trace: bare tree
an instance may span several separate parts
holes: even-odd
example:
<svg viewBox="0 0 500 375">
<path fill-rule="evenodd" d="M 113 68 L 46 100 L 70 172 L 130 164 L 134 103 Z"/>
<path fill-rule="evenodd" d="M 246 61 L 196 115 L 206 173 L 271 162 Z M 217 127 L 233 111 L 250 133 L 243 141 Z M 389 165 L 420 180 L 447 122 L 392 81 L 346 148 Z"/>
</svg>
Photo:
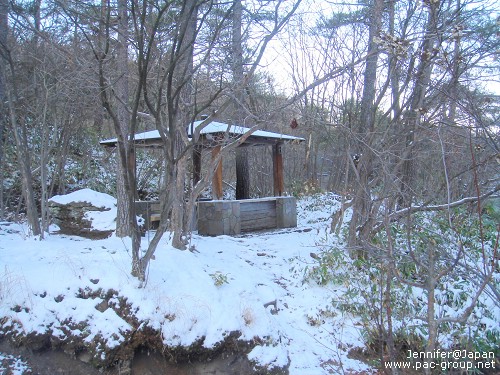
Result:
<svg viewBox="0 0 500 375">
<path fill-rule="evenodd" d="M 0 33 L 3 40 L 0 40 L 0 57 L 2 60 L 2 66 L 1 70 L 4 94 L 7 100 L 7 106 L 11 128 L 13 133 L 16 147 L 16 151 L 22 179 L 23 193 L 26 202 L 27 218 L 30 230 L 33 235 L 42 235 L 34 189 L 33 184 L 33 176 L 31 166 L 31 155 L 29 147 L 26 120 L 19 114 L 17 106 L 19 105 L 18 74 L 13 56 L 14 45 L 9 43 L 5 37 L 8 31 L 8 5 L 3 3 L 1 8 L 2 12 L 2 16 Z M 31 41 L 31 45 L 36 48 L 37 41 L 35 37 Z"/>
<path fill-rule="evenodd" d="M 376 39 L 381 32 L 382 20 L 384 8 L 384 2 L 379 0 L 374 0 L 370 13 L 368 43 L 368 54 L 365 65 L 363 89 L 361 100 L 361 110 L 359 122 L 359 134 L 361 147 L 359 151 L 360 157 L 359 163 L 356 167 L 357 171 L 357 175 L 356 188 L 353 199 L 353 214 L 350 222 L 349 229 L 348 246 L 354 250 L 361 256 L 360 247 L 363 242 L 368 240 L 369 227 L 368 223 L 371 219 L 371 204 L 372 200 L 369 180 L 372 174 L 373 168 L 373 159 L 372 146 L 374 142 L 375 118 L 376 106 L 375 106 L 378 58 L 380 53 Z"/>
<path fill-rule="evenodd" d="M 398 2 L 378 3 L 379 21 L 363 23 L 368 13 L 358 10 L 337 14 L 319 24 L 318 29 L 323 31 L 324 56 L 335 55 L 338 61 L 350 53 L 352 60 L 368 49 L 367 61 L 359 81 L 360 66 L 352 66 L 350 80 L 336 78 L 326 86 L 319 86 L 317 96 L 308 95 L 308 99 L 320 108 L 330 102 L 330 123 L 337 138 L 331 137 L 331 147 L 341 149 L 334 159 L 334 165 L 340 165 L 344 156 L 349 168 L 340 168 L 339 178 L 345 178 L 343 208 L 332 220 L 332 231 L 339 234 L 344 213 L 352 206 L 353 212 L 349 229 L 348 242 L 356 257 L 364 258 L 369 265 L 375 264 L 379 273 L 375 283 L 385 288 L 380 293 L 382 303 L 377 306 L 378 321 L 377 338 L 385 343 L 379 354 L 382 361 L 394 358 L 396 346 L 392 323 L 398 264 L 389 264 L 410 248 L 400 248 L 392 237 L 397 228 L 408 231 L 409 241 L 416 241 L 419 235 L 412 226 L 413 220 L 423 211 L 437 213 L 448 210 L 448 227 L 451 232 L 460 230 L 453 224 L 453 209 L 474 202 L 476 215 L 481 215 L 480 202 L 484 199 L 498 194 L 497 182 L 490 176 L 498 176 L 498 167 L 490 158 L 497 153 L 491 135 L 493 96 L 472 88 L 475 82 L 481 87 L 481 75 L 487 71 L 477 69 L 479 60 L 492 71 L 499 68 L 490 54 L 497 49 L 498 38 L 492 34 L 490 14 L 459 1 L 425 2 L 419 5 L 413 2 Z M 441 246 L 430 250 L 429 245 L 420 248 L 419 259 L 410 261 L 422 270 L 420 287 L 425 290 L 427 301 L 427 314 L 418 318 L 433 331 L 427 341 L 430 349 L 437 345 L 441 325 L 452 321 L 464 324 L 474 306 L 468 305 L 460 316 L 442 318 L 435 315 L 435 300 L 431 290 L 437 290 L 443 277 L 462 277 L 466 272 L 452 272 L 446 267 L 459 259 L 460 267 L 464 266 L 460 253 Z M 473 297 L 473 305 L 488 286 L 491 269 L 487 262 L 494 259 L 488 252 L 484 270 L 477 275 L 477 292 Z M 328 43 L 337 43 L 340 36 L 355 25 L 361 30 L 360 38 L 343 38 L 345 46 L 327 49 Z M 376 15 L 373 1 L 369 8 L 372 21 Z M 393 239 L 381 246 L 380 237 Z M 320 133 L 320 128 L 316 123 L 311 134 Z M 346 48 L 347 41 L 357 41 L 352 48 Z M 446 254 L 448 264 L 440 263 Z M 336 143 L 344 136 L 345 144 Z M 483 98 L 488 98 L 489 105 L 483 103 Z M 482 115 L 489 112 L 487 121 Z M 480 35 L 483 42 L 475 42 Z M 363 262 L 358 262 L 361 271 Z"/>
<path fill-rule="evenodd" d="M 8 0 L 1 0 L 0 3 L 0 111 L 3 115 L 0 115 L 0 180 L 4 181 L 4 161 L 5 147 L 4 149 L 5 136 L 4 136 L 7 120 L 5 115 L 6 111 L 5 101 L 6 95 L 5 91 L 6 89 L 6 60 L 5 52 L 7 49 L 8 19 Z M 0 218 L 4 219 L 4 187 L 2 183 L 0 187 Z"/>
<path fill-rule="evenodd" d="M 223 99 L 222 94 L 231 89 L 230 84 L 223 84 L 209 97 L 198 104 L 195 99 L 194 90 L 196 73 L 200 72 L 217 46 L 223 26 L 229 22 L 230 9 L 226 9 L 206 43 L 196 50 L 198 39 L 214 7 L 219 6 L 214 3 L 200 3 L 193 0 L 182 4 L 179 9 L 174 3 L 168 3 L 158 9 L 151 10 L 145 3 L 133 2 L 131 12 L 134 28 L 134 38 L 138 41 L 137 62 L 138 85 L 132 102 L 131 117 L 132 123 L 141 118 L 154 124 L 162 138 L 163 154 L 167 163 L 165 180 L 166 184 L 161 193 L 162 209 L 160 225 L 144 256 L 140 257 L 139 248 L 134 247 L 134 259 L 133 272 L 139 279 L 144 280 L 149 261 L 165 231 L 169 228 L 173 231 L 172 246 L 181 249 L 186 249 L 191 229 L 192 209 L 195 200 L 207 182 L 207 178 L 203 178 L 192 189 L 188 189 L 186 174 L 188 158 L 199 137 L 200 127 L 192 130 L 192 137 L 188 139 L 187 126 L 194 121 L 195 116 L 217 100 Z M 259 48 L 256 60 L 248 71 L 249 77 L 253 74 L 268 42 L 283 26 L 296 8 L 297 4 L 281 19 L 277 12 L 272 31 L 267 35 Z M 207 124 L 228 107 L 233 99 L 229 98 L 222 101 L 217 110 L 203 125 Z M 168 27 L 168 18 L 177 14 L 177 20 Z M 139 104 L 144 100 L 147 113 L 139 111 Z M 244 140 L 240 139 L 232 144 L 233 148 Z M 168 37 L 167 43 L 159 38 Z M 247 83 L 240 82 L 238 89 Z M 216 159 L 211 167 L 215 170 Z M 278 13 L 280 4 L 275 7 Z M 229 150 L 229 144 L 224 150 Z"/>
<path fill-rule="evenodd" d="M 130 206 L 133 205 L 136 196 L 135 161 L 135 150 L 132 139 L 135 129 L 131 127 L 129 107 L 129 58 L 128 54 L 129 40 L 129 28 L 128 5 L 127 0 L 117 0 L 117 32 L 116 61 L 117 77 L 113 89 L 117 99 L 115 116 L 118 122 L 115 126 L 115 131 L 119 132 L 119 138 L 125 143 L 123 148 L 119 147 L 118 157 L 117 184 L 117 208 L 116 235 L 119 237 L 134 236 L 133 232 L 138 230 L 136 225 L 129 219 L 135 217 L 135 213 Z M 105 107 L 109 111 L 111 107 Z M 125 158 L 125 162 L 121 159 Z M 125 151 L 124 155 L 121 154 Z"/>
<path fill-rule="evenodd" d="M 130 235 L 132 242 L 132 274 L 142 279 L 143 276 L 138 265 L 140 261 L 140 232 L 136 218 L 135 203 L 136 189 L 134 155 L 134 144 L 133 139 L 135 132 L 135 122 L 130 120 L 130 109 L 128 103 L 129 98 L 128 85 L 128 5 L 126 0 L 118 1 L 116 9 L 112 8 L 111 3 L 103 1 L 100 8 L 101 15 L 98 19 L 98 36 L 96 44 L 87 36 L 98 65 L 98 77 L 101 103 L 110 117 L 117 137 L 118 161 L 118 179 L 119 209 L 117 223 L 117 234 L 121 236 Z M 116 63 L 117 71 L 110 71 L 108 67 L 112 62 Z M 116 31 L 114 29 L 114 15 L 118 19 Z M 117 44 L 114 43 L 116 33 Z M 114 59 L 115 52 L 118 62 Z"/>
<path fill-rule="evenodd" d="M 243 113 L 244 91 L 241 85 L 244 79 L 243 58 L 242 21 L 242 15 L 243 9 L 241 0 L 234 0 L 233 4 L 232 19 L 232 69 L 234 85 L 239 89 L 234 94 L 234 104 L 233 109 L 234 113 L 232 117 L 235 122 L 239 124 L 245 124 Z M 239 147 L 236 151 L 236 199 L 246 199 L 250 197 L 250 181 L 249 158 L 247 150 Z"/>
<path fill-rule="evenodd" d="M 415 178 L 413 168 L 414 161 L 412 156 L 415 143 L 415 133 L 420 124 L 422 111 L 425 111 L 424 102 L 426 92 L 431 81 L 431 77 L 435 51 L 435 41 L 437 37 L 438 30 L 437 25 L 437 14 L 439 10 L 439 3 L 431 2 L 427 3 L 428 13 L 428 18 L 426 22 L 425 31 L 420 49 L 420 58 L 415 77 L 413 91 L 411 95 L 410 105 L 403 120 L 405 126 L 406 138 L 405 148 L 402 156 L 403 160 L 401 183 L 402 183 L 400 205 L 403 206 L 410 206 L 412 199 L 414 187 L 413 182 Z"/>
</svg>

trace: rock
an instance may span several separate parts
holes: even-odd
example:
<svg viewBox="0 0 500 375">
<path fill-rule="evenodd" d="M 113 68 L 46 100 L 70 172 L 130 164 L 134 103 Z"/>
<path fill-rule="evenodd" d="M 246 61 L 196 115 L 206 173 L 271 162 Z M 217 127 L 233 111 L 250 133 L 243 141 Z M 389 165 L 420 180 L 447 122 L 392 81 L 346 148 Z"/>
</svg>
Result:
<svg viewBox="0 0 500 375">
<path fill-rule="evenodd" d="M 82 193 L 77 192 L 62 196 L 58 196 L 54 197 L 49 200 L 49 209 L 54 223 L 60 227 L 59 234 L 74 235 L 94 239 L 101 239 L 109 237 L 113 231 L 113 224 L 116 217 L 116 210 L 113 204 L 114 198 L 105 194 L 94 192 L 89 189 L 84 189 Z M 93 200 L 97 203 L 90 202 L 86 200 L 88 196 Z M 99 199 L 95 199 L 96 194 Z M 109 201 L 106 201 L 107 196 Z"/>
<path fill-rule="evenodd" d="M 87 202 L 72 202 L 65 204 L 60 204 L 55 202 L 49 201 L 49 209 L 54 222 L 60 228 L 59 233 L 63 234 L 79 236 L 94 239 L 101 239 L 109 237 L 113 231 L 96 229 L 92 227 L 92 221 L 87 218 L 86 214 L 91 211 L 96 211 L 101 212 L 111 210 L 108 208 L 96 207 Z"/>
<path fill-rule="evenodd" d="M 108 309 L 109 308 L 109 304 L 107 300 L 103 300 L 103 301 L 96 305 L 95 308 L 97 310 L 101 312 L 102 313 Z"/>
</svg>

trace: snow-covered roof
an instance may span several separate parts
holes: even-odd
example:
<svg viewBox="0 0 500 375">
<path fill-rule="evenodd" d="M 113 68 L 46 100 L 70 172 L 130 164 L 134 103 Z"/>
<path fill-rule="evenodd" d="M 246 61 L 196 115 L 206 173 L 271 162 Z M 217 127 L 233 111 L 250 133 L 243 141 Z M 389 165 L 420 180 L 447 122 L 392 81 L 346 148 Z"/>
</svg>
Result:
<svg viewBox="0 0 500 375">
<path fill-rule="evenodd" d="M 205 135 L 223 133 L 227 133 L 231 136 L 237 137 L 243 135 L 251 129 L 240 125 L 231 125 L 214 121 L 205 126 L 200 132 L 201 135 Z M 288 141 L 297 141 L 299 142 L 304 141 L 304 138 L 262 130 L 257 130 L 251 134 L 250 138 L 256 143 L 259 139 L 263 140 Z M 157 140 L 162 140 L 158 130 L 152 130 L 136 134 L 134 138 L 135 141 L 147 143 Z M 117 140 L 116 138 L 100 141 L 100 145 L 111 146 L 116 144 Z M 193 122 L 193 128 L 199 127 L 203 120 Z M 191 127 L 190 125 L 188 128 L 188 136 L 191 137 Z"/>
</svg>

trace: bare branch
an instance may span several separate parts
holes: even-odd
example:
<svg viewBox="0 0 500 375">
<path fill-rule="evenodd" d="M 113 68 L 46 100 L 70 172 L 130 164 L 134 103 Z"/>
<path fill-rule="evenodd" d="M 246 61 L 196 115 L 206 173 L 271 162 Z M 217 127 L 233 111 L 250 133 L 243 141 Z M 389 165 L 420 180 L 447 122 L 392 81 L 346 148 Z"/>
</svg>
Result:
<svg viewBox="0 0 500 375">
<path fill-rule="evenodd" d="M 457 207 L 467 203 L 475 202 L 492 196 L 500 190 L 500 185 L 497 185 L 495 188 L 484 194 L 478 197 L 468 197 L 449 203 L 450 204 L 433 205 L 413 206 L 393 212 L 390 216 L 391 220 L 393 220 L 412 213 L 417 212 L 426 212 L 446 210 L 450 208 Z"/>
</svg>

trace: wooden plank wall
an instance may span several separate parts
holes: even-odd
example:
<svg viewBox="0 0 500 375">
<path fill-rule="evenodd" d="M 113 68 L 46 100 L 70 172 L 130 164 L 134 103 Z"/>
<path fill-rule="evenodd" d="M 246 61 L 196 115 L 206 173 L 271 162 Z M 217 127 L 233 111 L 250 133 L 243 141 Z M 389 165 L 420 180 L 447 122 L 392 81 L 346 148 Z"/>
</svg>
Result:
<svg viewBox="0 0 500 375">
<path fill-rule="evenodd" d="M 259 202 L 254 201 L 250 202 L 240 201 L 240 211 L 241 231 L 246 232 L 259 230 L 277 228 L 276 211 L 276 200 L 267 200 Z"/>
</svg>

